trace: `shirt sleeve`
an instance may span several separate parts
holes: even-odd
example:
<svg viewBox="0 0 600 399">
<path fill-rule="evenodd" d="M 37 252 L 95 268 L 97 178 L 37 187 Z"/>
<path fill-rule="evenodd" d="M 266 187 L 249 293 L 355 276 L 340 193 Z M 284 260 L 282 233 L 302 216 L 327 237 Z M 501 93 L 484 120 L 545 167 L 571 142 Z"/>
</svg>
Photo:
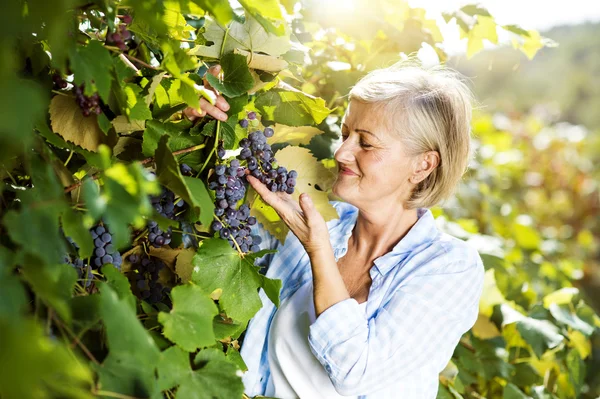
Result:
<svg viewBox="0 0 600 399">
<path fill-rule="evenodd" d="M 476 259 L 468 262 L 454 262 L 443 268 L 443 272 L 410 277 L 401 283 L 387 303 L 376 312 L 369 321 L 356 300 L 351 298 L 339 302 L 323 311 L 309 328 L 309 342 L 312 352 L 324 367 L 338 393 L 345 396 L 366 395 L 388 386 L 389 382 L 407 377 L 418 369 L 427 368 L 438 374 L 445 367 L 462 335 L 473 326 L 477 318 L 485 270 L 478 253 Z"/>
</svg>

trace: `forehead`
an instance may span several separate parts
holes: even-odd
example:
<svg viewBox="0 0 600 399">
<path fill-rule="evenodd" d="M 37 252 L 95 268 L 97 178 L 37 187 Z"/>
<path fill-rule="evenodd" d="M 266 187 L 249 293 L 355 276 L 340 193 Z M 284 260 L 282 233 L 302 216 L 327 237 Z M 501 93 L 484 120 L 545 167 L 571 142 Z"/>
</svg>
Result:
<svg viewBox="0 0 600 399">
<path fill-rule="evenodd" d="M 389 134 L 386 123 L 386 115 L 382 107 L 367 103 L 351 100 L 342 119 L 342 124 L 352 130 L 365 130 L 380 138 Z"/>
</svg>

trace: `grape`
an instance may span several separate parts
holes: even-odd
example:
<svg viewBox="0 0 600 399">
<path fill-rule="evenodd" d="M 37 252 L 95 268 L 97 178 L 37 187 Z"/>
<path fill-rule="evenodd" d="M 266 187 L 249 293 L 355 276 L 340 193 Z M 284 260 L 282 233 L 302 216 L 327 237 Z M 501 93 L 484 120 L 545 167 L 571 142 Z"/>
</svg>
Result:
<svg viewBox="0 0 600 399">
<path fill-rule="evenodd" d="M 180 198 L 175 203 L 175 194 L 171 191 L 163 187 L 160 195 L 150 197 L 150 200 L 155 210 L 160 214 L 166 218 L 180 222 L 180 226 L 183 221 L 181 216 L 187 208 L 187 205 L 184 200 Z M 151 220 L 146 224 L 149 230 L 148 235 L 148 240 L 154 247 L 158 248 L 171 243 L 172 230 L 169 226 L 165 232 L 158 226 L 157 222 Z M 191 227 L 189 233 L 196 234 Z"/>
<path fill-rule="evenodd" d="M 193 169 L 188 165 L 184 163 L 183 163 L 181 164 L 180 165 L 180 172 L 184 175 L 191 176 L 193 173 Z"/>
<path fill-rule="evenodd" d="M 119 24 L 117 30 L 109 34 L 107 34 L 106 39 L 107 44 L 112 44 L 117 46 L 120 50 L 124 51 L 128 50 L 128 46 L 125 42 L 130 40 L 132 37 L 131 32 L 127 30 L 127 25 L 128 25 L 127 21 L 131 22 L 131 16 L 124 16 L 123 18 L 124 24 Z"/>
<path fill-rule="evenodd" d="M 98 93 L 95 93 L 88 97 L 89 96 L 84 95 L 84 83 L 79 86 L 74 86 L 73 91 L 75 93 L 76 99 L 75 97 L 76 102 L 81 109 L 83 115 L 87 117 L 93 113 L 99 115 L 102 111 L 100 104 L 100 99 Z"/>
<path fill-rule="evenodd" d="M 257 218 L 250 216 L 250 209 L 247 204 L 237 205 L 244 198 L 247 187 L 246 175 L 250 174 L 262 182 L 273 192 L 286 192 L 292 195 L 296 182 L 297 172 L 278 165 L 273 155 L 271 147 L 267 142 L 267 137 L 274 136 L 274 131 L 271 127 L 267 127 L 263 130 L 253 130 L 247 137 L 240 140 L 239 145 L 242 149 L 237 157 L 228 162 L 223 160 L 225 153 L 222 141 L 219 143 L 217 151 L 218 160 L 208 185 L 209 189 L 214 191 L 215 207 L 215 219 L 211 225 L 211 230 L 222 239 L 227 240 L 232 247 L 245 253 L 249 251 L 256 252 L 261 241 L 259 236 L 250 236 L 251 227 L 257 223 Z M 256 113 L 252 111 L 247 114 L 247 119 L 240 120 L 240 127 L 259 126 Z"/>
<path fill-rule="evenodd" d="M 157 303 L 162 301 L 163 299 L 168 300 L 168 296 L 165 295 L 170 289 L 159 282 L 159 273 L 167 267 L 162 260 L 145 254 L 140 255 L 130 255 L 128 259 L 131 261 L 131 271 L 129 277 L 132 290 L 136 296 L 150 303 Z"/>
<path fill-rule="evenodd" d="M 60 75 L 61 74 L 54 74 L 52 77 L 54 90 L 59 90 L 67 88 L 68 84 L 68 82 L 63 79 Z"/>
<path fill-rule="evenodd" d="M 267 126 L 264 130 L 264 133 L 265 137 L 272 137 L 274 133 L 274 130 L 272 128 L 268 127 Z"/>
</svg>

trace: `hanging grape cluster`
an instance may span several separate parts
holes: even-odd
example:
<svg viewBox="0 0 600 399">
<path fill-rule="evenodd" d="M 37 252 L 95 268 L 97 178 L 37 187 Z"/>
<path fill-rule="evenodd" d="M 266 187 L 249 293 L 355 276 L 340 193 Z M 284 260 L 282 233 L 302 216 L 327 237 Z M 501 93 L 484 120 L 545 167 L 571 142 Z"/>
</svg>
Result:
<svg viewBox="0 0 600 399">
<path fill-rule="evenodd" d="M 167 218 L 176 221 L 181 221 L 181 215 L 187 208 L 187 204 L 180 197 L 175 203 L 175 194 L 171 191 L 163 187 L 160 195 L 151 197 L 151 203 L 155 210 L 161 215 Z M 170 244 L 172 237 L 172 228 L 168 227 L 166 231 L 161 229 L 156 221 L 151 221 L 147 224 L 149 229 L 148 238 L 150 244 L 157 248 Z"/>
<path fill-rule="evenodd" d="M 106 226 L 98 225 L 89 230 L 94 241 L 94 250 L 90 261 L 93 268 L 98 268 L 106 264 L 113 264 L 117 269 L 121 270 L 122 258 L 120 253 L 112 242 L 112 235 Z"/>
<path fill-rule="evenodd" d="M 285 167 L 278 166 L 271 147 L 265 140 L 275 134 L 272 128 L 266 127 L 263 131 L 256 130 L 249 134 L 248 138 L 242 139 L 239 144 L 241 148 L 240 154 L 229 162 L 218 163 L 214 168 L 214 173 L 208 187 L 215 192 L 215 219 L 211 225 L 211 230 L 218 233 L 222 239 L 226 239 L 233 248 L 237 248 L 243 253 L 259 251 L 260 237 L 251 235 L 251 228 L 257 222 L 255 217 L 250 216 L 250 209 L 247 204 L 243 204 L 238 208 L 237 203 L 245 197 L 247 186 L 246 174 L 251 174 L 258 179 L 272 191 L 286 192 L 292 195 L 296 184 L 297 172 L 293 170 L 288 172 Z M 248 120 L 253 120 L 252 125 L 257 126 L 255 112 L 248 112 L 248 119 L 243 119 L 239 123 L 241 127 L 246 128 L 252 124 Z M 220 161 L 225 155 L 225 151 L 219 142 L 217 154 Z"/>
<path fill-rule="evenodd" d="M 141 299 L 145 300 L 150 303 L 159 303 L 163 298 L 165 293 L 169 292 L 170 288 L 158 282 L 160 273 L 166 266 L 163 261 L 158 258 L 145 254 L 141 256 L 136 254 L 131 254 L 128 259 L 132 266 L 130 274 L 130 281 L 133 288 L 133 292 Z"/>
<path fill-rule="evenodd" d="M 125 15 L 120 18 L 124 23 L 119 25 L 116 31 L 108 34 L 106 38 L 108 44 L 112 45 L 116 45 L 120 50 L 124 51 L 128 50 L 128 46 L 125 42 L 131 40 L 132 36 L 130 31 L 127 30 L 127 25 L 131 24 L 132 18 L 130 15 Z"/>
<path fill-rule="evenodd" d="M 88 97 L 84 93 L 85 84 L 81 84 L 80 86 L 75 86 L 73 90 L 76 97 L 76 101 L 78 105 L 81 109 L 83 115 L 87 117 L 93 113 L 99 115 L 102 111 L 100 105 L 100 100 L 99 96 L 97 92 Z"/>
</svg>

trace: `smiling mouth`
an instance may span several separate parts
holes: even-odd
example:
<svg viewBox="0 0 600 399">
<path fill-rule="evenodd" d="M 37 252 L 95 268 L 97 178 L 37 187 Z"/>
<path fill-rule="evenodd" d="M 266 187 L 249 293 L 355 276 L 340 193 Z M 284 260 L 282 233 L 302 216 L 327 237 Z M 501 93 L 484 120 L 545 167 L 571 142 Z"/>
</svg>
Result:
<svg viewBox="0 0 600 399">
<path fill-rule="evenodd" d="M 339 174 L 353 176 L 358 176 L 358 174 L 347 168 L 343 167 L 341 167 L 339 171 Z"/>
</svg>

